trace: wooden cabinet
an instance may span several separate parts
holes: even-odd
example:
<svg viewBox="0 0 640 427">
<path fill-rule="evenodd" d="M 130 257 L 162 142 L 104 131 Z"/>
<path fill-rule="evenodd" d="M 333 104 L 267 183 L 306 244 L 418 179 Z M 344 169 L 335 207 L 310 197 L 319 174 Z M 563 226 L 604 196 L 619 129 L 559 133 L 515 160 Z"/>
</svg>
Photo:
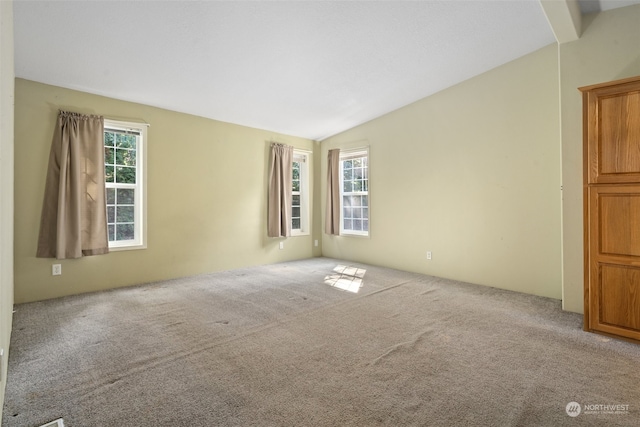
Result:
<svg viewBox="0 0 640 427">
<path fill-rule="evenodd" d="M 585 253 L 584 330 L 640 341 L 640 77 L 632 78 L 580 88 L 583 95 L 584 145 L 584 247 Z"/>
</svg>

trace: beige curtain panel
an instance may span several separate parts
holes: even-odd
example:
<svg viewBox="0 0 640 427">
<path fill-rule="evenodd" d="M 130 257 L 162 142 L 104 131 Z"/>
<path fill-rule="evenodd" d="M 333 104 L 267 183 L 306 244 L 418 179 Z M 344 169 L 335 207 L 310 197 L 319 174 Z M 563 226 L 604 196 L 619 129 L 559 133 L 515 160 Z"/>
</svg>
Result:
<svg viewBox="0 0 640 427">
<path fill-rule="evenodd" d="M 105 192 L 104 149 L 104 118 L 100 116 L 88 116 L 70 112 L 60 111 L 53 136 L 46 181 L 37 252 L 37 257 L 63 259 L 108 253 L 108 243 Z"/>
<path fill-rule="evenodd" d="M 328 151 L 327 185 L 325 223 L 325 234 L 338 235 L 340 232 L 340 181 L 339 173 L 340 163 L 340 149 L 333 149 Z"/>
<path fill-rule="evenodd" d="M 281 144 L 272 143 L 271 150 L 269 179 L 268 198 L 268 237 L 287 237 L 291 235 L 292 184 L 292 178 L 293 170 L 292 166 L 293 156 L 293 147 Z"/>
</svg>

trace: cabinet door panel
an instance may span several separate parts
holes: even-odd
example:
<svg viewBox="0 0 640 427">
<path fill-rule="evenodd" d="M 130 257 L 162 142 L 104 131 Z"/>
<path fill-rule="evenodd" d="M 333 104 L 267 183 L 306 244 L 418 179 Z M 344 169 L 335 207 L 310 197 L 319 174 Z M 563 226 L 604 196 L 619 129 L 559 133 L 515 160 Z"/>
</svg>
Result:
<svg viewBox="0 0 640 427">
<path fill-rule="evenodd" d="M 636 267 L 613 265 L 600 265 L 600 276 L 598 285 L 599 307 L 599 313 L 600 323 L 617 328 L 626 328 L 640 332 L 640 298 L 640 268 Z"/>
<path fill-rule="evenodd" d="M 586 293 L 589 299 L 584 311 L 589 313 L 585 325 L 587 330 L 598 331 L 640 340 L 640 185 L 602 185 L 589 187 L 587 219 L 589 225 L 588 240 L 588 273 Z"/>
<path fill-rule="evenodd" d="M 598 110 L 599 114 L 598 133 L 599 175 L 624 175 L 640 173 L 640 92 L 633 92 L 599 98 Z"/>
<path fill-rule="evenodd" d="M 606 84 L 602 84 L 579 88 L 583 92 L 584 148 L 585 184 L 622 183 L 640 183 L 640 78 L 636 77 Z"/>
<path fill-rule="evenodd" d="M 605 254 L 628 256 L 640 256 L 640 194 L 621 193 L 607 194 L 600 193 L 598 197 L 597 213 L 599 218 L 599 226 L 600 244 L 599 252 Z"/>
</svg>

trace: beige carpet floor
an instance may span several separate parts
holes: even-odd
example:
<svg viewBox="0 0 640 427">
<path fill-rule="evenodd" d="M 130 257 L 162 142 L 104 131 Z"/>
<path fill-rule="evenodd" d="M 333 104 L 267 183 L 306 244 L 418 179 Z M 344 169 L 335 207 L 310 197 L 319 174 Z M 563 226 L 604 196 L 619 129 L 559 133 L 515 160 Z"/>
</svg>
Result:
<svg viewBox="0 0 640 427">
<path fill-rule="evenodd" d="M 559 301 L 367 265 L 319 258 L 243 269 L 16 306 L 2 426 L 31 427 L 62 417 L 67 427 L 110 426 L 452 426 L 640 426 L 640 346 L 582 332 L 582 316 L 561 311 Z M 347 274 L 340 265 L 359 267 L 362 283 Z M 582 412 L 574 418 L 565 409 L 571 401 L 579 404 Z M 605 410 L 603 405 L 619 405 L 616 411 Z"/>
</svg>

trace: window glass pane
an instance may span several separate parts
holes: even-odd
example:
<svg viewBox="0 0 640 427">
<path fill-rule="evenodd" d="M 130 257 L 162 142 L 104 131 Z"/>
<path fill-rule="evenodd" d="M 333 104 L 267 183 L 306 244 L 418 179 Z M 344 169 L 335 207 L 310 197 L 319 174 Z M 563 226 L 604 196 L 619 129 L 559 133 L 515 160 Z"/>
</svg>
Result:
<svg viewBox="0 0 640 427">
<path fill-rule="evenodd" d="M 352 162 L 354 168 L 357 167 L 361 167 L 362 165 L 362 158 L 355 158 L 357 159 L 353 159 Z"/>
<path fill-rule="evenodd" d="M 137 138 L 139 138 L 135 135 L 128 135 L 128 141 L 130 145 L 130 148 L 135 149 L 137 148 Z"/>
<path fill-rule="evenodd" d="M 133 240 L 134 238 L 134 225 L 132 224 L 118 224 L 116 228 L 116 240 Z"/>
<path fill-rule="evenodd" d="M 358 231 L 362 230 L 362 221 L 360 220 L 354 219 L 353 222 L 353 230 L 357 230 Z"/>
<path fill-rule="evenodd" d="M 300 218 L 293 218 L 292 223 L 292 228 L 295 229 L 300 229 L 301 227 L 300 220 L 301 222 Z"/>
<path fill-rule="evenodd" d="M 106 182 L 113 183 L 114 181 L 114 167 L 112 166 L 105 166 L 105 180 Z"/>
<path fill-rule="evenodd" d="M 352 191 L 357 192 L 362 191 L 362 181 L 358 180 L 354 180 L 356 181 L 352 181 Z"/>
<path fill-rule="evenodd" d="M 128 183 L 135 184 L 136 180 L 136 169 L 133 167 L 120 166 L 116 166 L 116 183 Z"/>
<path fill-rule="evenodd" d="M 113 188 L 107 188 L 106 191 L 106 203 L 109 204 L 115 204 L 115 189 Z"/>
<path fill-rule="evenodd" d="M 352 208 L 346 207 L 343 210 L 343 217 L 348 219 L 352 218 L 353 214 L 352 213 Z"/>
<path fill-rule="evenodd" d="M 353 218 L 360 219 L 362 216 L 362 209 L 360 208 L 353 208 Z"/>
<path fill-rule="evenodd" d="M 361 201 L 363 196 L 351 196 L 352 202 L 352 206 L 361 206 Z"/>
<path fill-rule="evenodd" d="M 295 206 L 299 206 L 300 204 L 300 195 L 293 195 L 292 205 L 293 204 Z"/>
<path fill-rule="evenodd" d="M 347 192 L 352 192 L 352 182 L 350 181 L 344 181 L 343 186 L 343 192 L 349 193 Z"/>
<path fill-rule="evenodd" d="M 293 181 L 293 191 L 299 192 L 300 190 L 300 185 L 299 181 Z"/>
<path fill-rule="evenodd" d="M 300 207 L 293 207 L 292 210 L 292 217 L 296 217 L 299 218 L 300 216 Z"/>
<path fill-rule="evenodd" d="M 353 178 L 356 179 L 362 179 L 363 177 L 363 169 L 361 168 L 355 168 L 357 169 L 353 169 Z"/>
<path fill-rule="evenodd" d="M 351 168 L 352 166 L 352 160 L 345 160 L 343 163 L 343 168 L 346 169 Z"/>
<path fill-rule="evenodd" d="M 114 133 L 110 132 L 105 132 L 104 135 L 104 142 L 105 146 L 112 146 L 114 145 L 115 137 Z"/>
<path fill-rule="evenodd" d="M 346 230 L 351 230 L 352 228 L 352 220 L 350 219 L 345 219 L 343 223 L 343 228 Z"/>
<path fill-rule="evenodd" d="M 117 133 L 116 135 L 116 139 L 115 143 L 116 147 L 123 148 L 136 148 L 136 136 L 134 135 L 128 135 Z"/>
<path fill-rule="evenodd" d="M 132 150 L 120 149 L 116 148 L 115 153 L 116 166 L 117 165 L 125 165 L 129 166 L 130 165 L 128 161 L 127 162 L 128 153 Z"/>
<path fill-rule="evenodd" d="M 362 191 L 368 191 L 368 180 L 364 180 L 363 182 L 362 180 Z"/>
<path fill-rule="evenodd" d="M 134 204 L 135 196 L 135 190 L 133 189 L 118 189 L 117 192 L 117 202 L 119 205 L 126 204 Z"/>
<path fill-rule="evenodd" d="M 353 177 L 353 170 L 351 169 L 343 169 L 343 178 L 346 182 L 346 180 L 351 180 Z"/>
<path fill-rule="evenodd" d="M 368 196 L 366 195 L 365 195 L 361 196 L 362 207 L 363 206 L 368 206 Z"/>
<path fill-rule="evenodd" d="M 115 149 L 115 156 L 116 164 L 118 165 L 131 166 L 135 166 L 136 158 L 136 154 L 135 150 Z"/>
<path fill-rule="evenodd" d="M 369 231 L 369 221 L 367 220 L 363 220 L 362 223 L 362 230 L 365 231 Z"/>
<path fill-rule="evenodd" d="M 115 223 L 115 206 L 107 206 L 107 222 L 110 223 Z"/>
<path fill-rule="evenodd" d="M 114 157 L 113 148 L 109 148 L 105 147 L 105 164 L 113 164 L 114 162 Z"/>
<path fill-rule="evenodd" d="M 343 206 L 347 207 L 351 206 L 351 196 L 343 196 Z"/>
<path fill-rule="evenodd" d="M 295 162 L 294 161 L 293 166 L 292 175 L 294 180 L 300 179 L 300 167 L 299 163 Z"/>
<path fill-rule="evenodd" d="M 366 207 L 365 206 L 362 210 L 362 218 L 368 219 L 368 208 Z"/>
<path fill-rule="evenodd" d="M 134 222 L 134 207 L 132 206 L 118 206 L 116 216 L 116 222 L 120 223 L 127 222 Z"/>
<path fill-rule="evenodd" d="M 111 224 L 109 225 L 108 226 L 108 240 L 110 241 L 114 241 L 115 239 L 115 225 Z"/>
</svg>

